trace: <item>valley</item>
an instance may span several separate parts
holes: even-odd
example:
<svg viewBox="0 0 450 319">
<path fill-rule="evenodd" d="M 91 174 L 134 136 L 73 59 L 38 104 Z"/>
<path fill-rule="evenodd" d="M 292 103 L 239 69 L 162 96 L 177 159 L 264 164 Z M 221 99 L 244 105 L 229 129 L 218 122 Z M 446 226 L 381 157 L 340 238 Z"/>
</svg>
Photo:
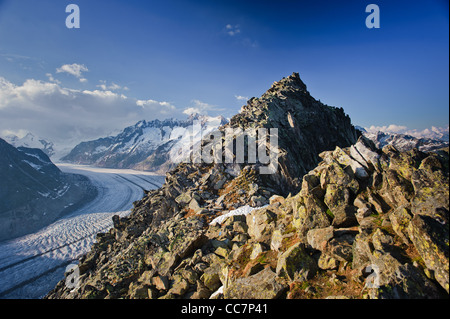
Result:
<svg viewBox="0 0 450 319">
<path fill-rule="evenodd" d="M 8 241 L 0 243 L 0 298 L 41 298 L 54 287 L 57 282 L 63 278 L 65 267 L 80 256 L 89 251 L 96 238 L 97 233 L 107 231 L 112 225 L 112 215 L 127 216 L 133 202 L 142 198 L 145 190 L 159 188 L 164 181 L 164 176 L 160 176 L 150 173 L 131 170 L 109 169 L 96 168 L 87 166 L 66 164 L 56 164 L 63 172 L 84 175 L 89 179 L 98 192 L 97 198 L 37 232 Z"/>
</svg>

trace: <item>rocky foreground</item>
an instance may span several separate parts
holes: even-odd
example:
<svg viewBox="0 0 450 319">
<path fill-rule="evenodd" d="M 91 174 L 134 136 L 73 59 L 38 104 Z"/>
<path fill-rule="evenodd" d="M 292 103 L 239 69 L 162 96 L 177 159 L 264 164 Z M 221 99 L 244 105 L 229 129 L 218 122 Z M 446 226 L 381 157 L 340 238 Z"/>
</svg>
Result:
<svg viewBox="0 0 450 319">
<path fill-rule="evenodd" d="M 167 174 L 164 187 L 147 193 L 143 199 L 137 202 L 129 217 L 113 218 L 114 226 L 108 233 L 99 234 L 92 250 L 79 261 L 80 280 L 77 289 L 68 288 L 64 279 L 46 298 L 302 298 L 448 298 L 449 288 L 449 164 L 448 148 L 430 154 L 414 150 L 400 152 L 390 145 L 378 150 L 366 137 L 356 138 L 356 133 L 344 111 L 321 104 L 311 97 L 296 73 L 276 83 L 259 99 L 251 99 L 239 114 L 231 119 L 229 126 L 280 127 L 280 164 L 276 175 L 259 176 L 256 164 L 243 165 L 237 170 L 224 164 L 181 164 Z M 226 218 L 214 219 L 229 212 L 236 213 Z M 235 209 L 249 204 L 255 209 Z M 302 153 L 295 149 L 303 140 Z M 317 135 L 306 133 L 309 126 Z"/>
</svg>

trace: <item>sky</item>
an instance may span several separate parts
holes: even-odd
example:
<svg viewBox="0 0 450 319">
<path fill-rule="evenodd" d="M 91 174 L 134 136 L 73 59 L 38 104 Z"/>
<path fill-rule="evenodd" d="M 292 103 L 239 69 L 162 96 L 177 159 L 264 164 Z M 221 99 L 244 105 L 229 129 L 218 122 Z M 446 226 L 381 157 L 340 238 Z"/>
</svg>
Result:
<svg viewBox="0 0 450 319">
<path fill-rule="evenodd" d="M 23 134 L 28 131 L 56 142 L 88 140 L 111 134 L 144 119 L 183 118 L 195 111 L 213 116 L 222 115 L 228 118 L 237 113 L 248 98 L 261 96 L 276 81 L 295 72 L 299 73 L 312 96 L 326 104 L 343 108 L 354 124 L 364 127 L 390 128 L 394 131 L 423 130 L 449 127 L 449 15 L 448 0 L 411 1 L 397 0 L 319 1 L 167 0 L 163 1 L 111 0 L 0 0 L 0 134 Z M 66 28 L 66 7 L 74 3 L 80 8 L 80 28 Z M 369 3 L 377 4 L 380 10 L 380 28 L 367 28 L 365 21 L 369 13 L 365 9 Z"/>
</svg>

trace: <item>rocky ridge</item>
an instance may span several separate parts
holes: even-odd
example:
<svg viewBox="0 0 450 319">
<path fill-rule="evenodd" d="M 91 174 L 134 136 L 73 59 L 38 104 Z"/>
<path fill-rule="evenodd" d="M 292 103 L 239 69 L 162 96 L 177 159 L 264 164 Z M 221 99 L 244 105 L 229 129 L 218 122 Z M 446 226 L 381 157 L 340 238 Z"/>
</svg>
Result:
<svg viewBox="0 0 450 319">
<path fill-rule="evenodd" d="M 76 289 L 68 289 L 63 279 L 46 298 L 286 298 L 448 298 L 448 149 L 434 153 L 424 153 L 417 150 L 400 152 L 391 146 L 379 149 L 365 137 L 356 138 L 354 129 L 342 110 L 326 106 L 311 97 L 296 73 L 276 83 L 259 99 L 252 98 L 239 114 L 230 120 L 231 127 L 269 126 L 280 128 L 280 164 L 277 173 L 266 176 L 259 175 L 257 164 L 243 164 L 236 169 L 224 164 L 180 164 L 166 175 L 166 183 L 158 190 L 149 191 L 126 218 L 113 217 L 114 227 L 109 232 L 99 235 L 93 249 L 79 262 L 80 282 Z M 231 212 L 230 216 L 217 223 L 214 219 Z M 246 204 L 254 207 L 234 214 Z M 335 122 L 340 129 L 323 124 Z M 316 138 L 305 129 L 316 130 Z M 296 150 L 300 144 L 305 153 Z"/>
</svg>

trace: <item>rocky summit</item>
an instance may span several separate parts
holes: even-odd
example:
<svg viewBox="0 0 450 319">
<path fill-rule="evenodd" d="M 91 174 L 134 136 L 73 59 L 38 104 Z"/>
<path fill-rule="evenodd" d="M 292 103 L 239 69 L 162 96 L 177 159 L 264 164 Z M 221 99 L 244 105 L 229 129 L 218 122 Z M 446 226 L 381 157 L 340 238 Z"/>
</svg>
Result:
<svg viewBox="0 0 450 319">
<path fill-rule="evenodd" d="M 114 227 L 107 232 L 99 234 L 92 250 L 81 258 L 76 272 L 70 273 L 48 294 L 46 298 L 139 298 L 162 299 L 185 298 L 199 299 L 206 298 L 448 298 L 449 181 L 448 148 L 431 153 L 414 150 L 401 152 L 391 145 L 378 149 L 373 142 L 363 136 L 358 138 L 348 116 L 342 110 L 324 105 L 311 97 L 297 73 L 275 83 L 260 99 L 253 98 L 227 125 L 231 127 L 279 127 L 279 165 L 276 173 L 265 176 L 259 175 L 256 164 L 229 165 L 223 164 L 180 164 L 166 175 L 166 182 L 160 189 L 147 192 L 143 199 L 135 203 L 131 214 L 126 218 L 113 217 Z"/>
</svg>

